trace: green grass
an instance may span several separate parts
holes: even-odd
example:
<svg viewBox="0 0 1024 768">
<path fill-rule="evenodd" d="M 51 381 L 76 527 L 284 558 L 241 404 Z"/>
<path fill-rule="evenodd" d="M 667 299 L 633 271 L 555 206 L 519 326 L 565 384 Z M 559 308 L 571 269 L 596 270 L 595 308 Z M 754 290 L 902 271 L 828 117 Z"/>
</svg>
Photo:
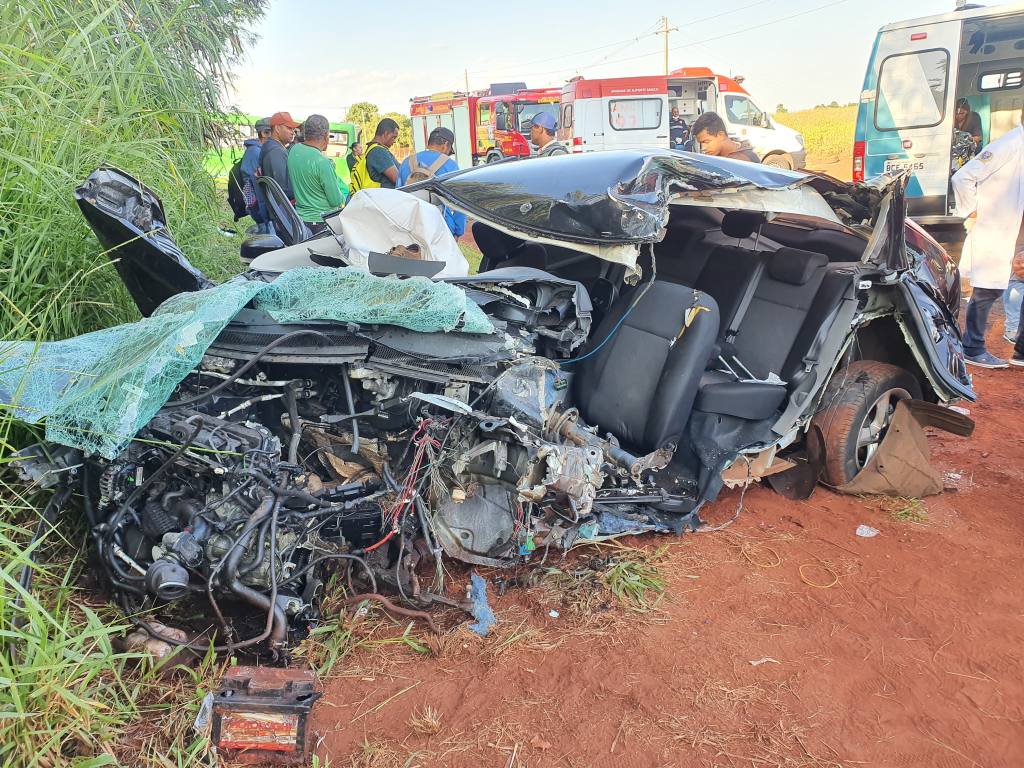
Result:
<svg viewBox="0 0 1024 768">
<path fill-rule="evenodd" d="M 898 522 L 907 522 L 922 523 L 928 520 L 927 508 L 924 501 L 920 499 L 908 497 L 897 497 L 890 500 L 887 505 L 889 514 L 892 519 Z"/>
<path fill-rule="evenodd" d="M 238 271 L 238 241 L 219 234 L 218 225 L 230 223 L 202 159 L 217 129 L 210 116 L 225 112 L 221 100 L 227 72 L 250 38 L 244 27 L 262 16 L 267 0 L 37 0 L 0 4 L 0 339 L 57 339 L 137 318 L 136 310 L 73 200 L 74 187 L 100 164 L 115 164 L 153 188 L 162 199 L 174 237 L 197 265 L 217 280 Z M 26 593 L 17 583 L 45 493 L 28 493 L 3 466 L 14 449 L 32 437 L 0 410 L 0 764 L 14 768 L 120 765 L 165 767 L 206 764 L 207 744 L 190 729 L 199 701 L 218 671 L 212 658 L 169 673 L 156 671 L 148 658 L 118 650 L 114 639 L 127 628 L 127 620 L 97 597 L 84 556 L 87 538 L 75 511 L 66 512 L 40 542 L 34 587 Z"/>
<path fill-rule="evenodd" d="M 469 242 L 463 239 L 459 239 L 458 242 L 460 248 L 469 265 L 469 274 L 476 274 L 479 270 L 479 268 L 483 255 L 475 243 Z"/>
<path fill-rule="evenodd" d="M 221 86 L 246 37 L 238 25 L 259 15 L 261 0 L 213 0 L 199 4 L 172 0 L 37 0 L 0 4 L 0 337 L 33 325 L 41 336 L 64 337 L 134 318 L 133 307 L 73 200 L 74 187 L 100 164 L 115 164 L 150 186 L 162 197 L 174 236 L 199 267 L 223 278 L 228 250 L 215 229 L 220 222 L 219 196 L 202 164 L 207 145 L 217 128 L 210 115 L 220 113 Z M 41 318 L 51 290 L 68 286 L 60 305 Z"/>
<path fill-rule="evenodd" d="M 664 556 L 667 546 L 654 552 L 623 546 L 616 546 L 616 552 L 601 574 L 601 579 L 615 598 L 626 607 L 639 612 L 645 612 L 656 606 L 666 590 L 666 586 L 657 564 Z"/>
<path fill-rule="evenodd" d="M 839 107 L 818 107 L 813 109 L 775 114 L 773 118 L 778 122 L 799 132 L 803 135 L 809 159 L 817 161 L 829 162 L 852 155 L 857 108 L 856 104 Z"/>
</svg>

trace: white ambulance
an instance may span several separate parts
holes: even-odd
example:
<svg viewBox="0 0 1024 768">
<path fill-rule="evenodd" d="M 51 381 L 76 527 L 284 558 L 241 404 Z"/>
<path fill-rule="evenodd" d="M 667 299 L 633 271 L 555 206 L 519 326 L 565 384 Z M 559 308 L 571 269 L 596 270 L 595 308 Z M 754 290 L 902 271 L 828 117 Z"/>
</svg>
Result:
<svg viewBox="0 0 1024 768">
<path fill-rule="evenodd" d="M 1019 124 L 1024 103 L 1024 3 L 987 7 L 969 6 L 944 14 L 892 23 L 879 30 L 871 53 L 860 97 L 854 141 L 853 181 L 905 169 L 912 172 L 906 191 L 909 212 L 918 223 L 938 226 L 958 223 L 949 178 L 968 157 Z M 954 151 L 964 145 L 960 134 L 980 131 L 980 141 L 963 153 Z"/>
<path fill-rule="evenodd" d="M 670 111 L 676 107 L 688 126 L 704 113 L 713 110 L 721 116 L 731 137 L 748 142 L 765 165 L 799 170 L 804 167 L 806 154 L 801 134 L 773 120 L 767 112 L 759 107 L 741 84 L 743 79 L 717 74 L 705 66 L 676 69 L 667 76 L 650 76 L 598 79 L 575 78 L 563 87 L 557 137 L 576 153 L 611 149 L 672 146 Z"/>
</svg>

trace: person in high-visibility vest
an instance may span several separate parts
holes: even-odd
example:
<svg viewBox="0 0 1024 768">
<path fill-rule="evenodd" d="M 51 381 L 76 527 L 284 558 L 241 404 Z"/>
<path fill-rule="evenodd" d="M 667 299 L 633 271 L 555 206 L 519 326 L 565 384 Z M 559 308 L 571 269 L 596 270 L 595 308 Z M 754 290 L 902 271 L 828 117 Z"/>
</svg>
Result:
<svg viewBox="0 0 1024 768">
<path fill-rule="evenodd" d="M 397 122 L 390 118 L 384 118 L 378 123 L 374 137 L 367 146 L 365 152 L 357 161 L 351 173 L 351 190 L 353 194 L 362 189 L 383 187 L 394 189 L 397 183 L 399 167 L 390 149 L 398 137 L 399 129 Z"/>
</svg>

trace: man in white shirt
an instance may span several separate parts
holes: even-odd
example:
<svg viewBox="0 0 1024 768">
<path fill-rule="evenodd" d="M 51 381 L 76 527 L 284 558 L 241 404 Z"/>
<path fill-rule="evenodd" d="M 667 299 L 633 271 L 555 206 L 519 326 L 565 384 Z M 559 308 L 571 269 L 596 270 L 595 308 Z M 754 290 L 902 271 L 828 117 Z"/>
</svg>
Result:
<svg viewBox="0 0 1024 768">
<path fill-rule="evenodd" d="M 984 344 L 992 304 L 1001 298 L 1009 282 L 1016 242 L 1024 211 L 1024 126 L 1019 125 L 990 144 L 954 174 L 952 181 L 958 214 L 965 217 L 965 227 L 968 231 L 962 252 L 961 269 L 969 278 L 972 288 L 972 295 L 967 307 L 963 340 L 966 361 L 971 365 L 987 368 L 1007 368 L 1008 362 L 989 353 Z M 1015 358 L 1013 365 L 1024 365 L 1024 360 L 1018 362 Z"/>
</svg>

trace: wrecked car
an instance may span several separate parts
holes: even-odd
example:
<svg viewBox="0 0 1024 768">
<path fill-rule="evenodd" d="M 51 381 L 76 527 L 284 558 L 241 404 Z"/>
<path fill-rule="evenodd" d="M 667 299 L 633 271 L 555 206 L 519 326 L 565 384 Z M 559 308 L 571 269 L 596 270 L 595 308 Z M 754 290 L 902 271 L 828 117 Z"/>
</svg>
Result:
<svg viewBox="0 0 1024 768">
<path fill-rule="evenodd" d="M 170 637 L 147 619 L 134 619 L 155 637 L 195 647 L 286 649 L 313 619 L 324 583 L 338 573 L 363 595 L 389 594 L 417 607 L 446 602 L 441 557 L 505 568 L 552 549 L 644 531 L 681 532 L 699 528 L 701 508 L 730 485 L 766 478 L 781 492 L 806 496 L 818 480 L 841 487 L 858 477 L 882 442 L 901 400 L 942 406 L 974 398 L 957 329 L 958 275 L 940 247 L 906 222 L 902 177 L 861 185 L 735 161 L 668 151 L 617 151 L 483 166 L 418 184 L 410 193 L 469 215 L 483 260 L 474 276 L 434 279 L 387 257 L 348 267 L 349 248 L 338 232 L 253 257 L 250 272 L 216 287 L 174 245 L 158 198 L 140 182 L 115 169 L 98 170 L 76 191 L 80 206 L 146 319 L 75 340 L 10 348 L 0 364 L 0 397 L 27 421 L 46 420 L 47 443 L 22 452 L 21 472 L 41 484 L 76 489 L 92 535 L 95 559 L 121 605 L 132 617 L 157 606 L 164 623 L 196 616 L 184 604 L 202 601 L 203 637 Z"/>
</svg>

